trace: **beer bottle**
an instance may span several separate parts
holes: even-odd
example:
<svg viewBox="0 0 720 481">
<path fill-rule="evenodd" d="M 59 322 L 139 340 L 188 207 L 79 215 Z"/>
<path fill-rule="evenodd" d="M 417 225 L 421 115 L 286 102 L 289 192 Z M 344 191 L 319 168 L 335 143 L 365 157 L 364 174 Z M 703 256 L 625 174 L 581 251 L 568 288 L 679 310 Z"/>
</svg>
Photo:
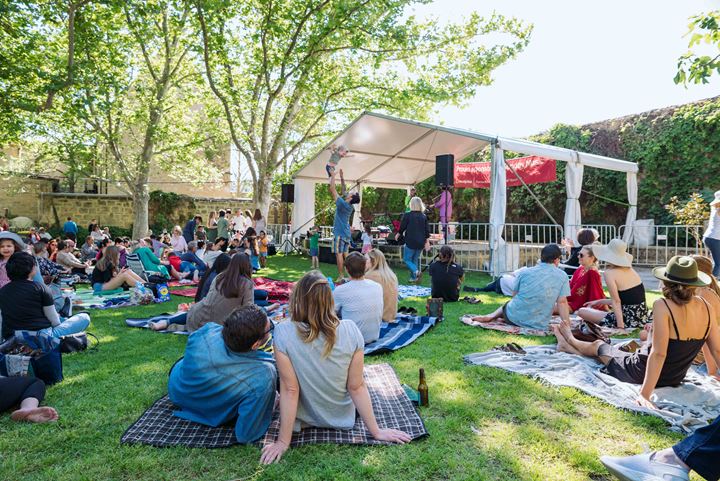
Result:
<svg viewBox="0 0 720 481">
<path fill-rule="evenodd" d="M 425 373 L 424 368 L 420 368 L 419 373 L 419 381 L 418 390 L 420 398 L 420 406 L 428 406 L 429 401 L 428 392 L 428 386 L 426 382 Z"/>
</svg>

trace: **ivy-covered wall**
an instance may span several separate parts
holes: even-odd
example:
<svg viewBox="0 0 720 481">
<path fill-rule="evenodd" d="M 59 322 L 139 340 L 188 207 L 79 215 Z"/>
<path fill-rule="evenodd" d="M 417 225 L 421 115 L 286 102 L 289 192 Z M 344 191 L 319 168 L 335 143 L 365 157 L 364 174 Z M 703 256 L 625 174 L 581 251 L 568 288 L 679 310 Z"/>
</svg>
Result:
<svg viewBox="0 0 720 481">
<path fill-rule="evenodd" d="M 531 139 L 539 142 L 627 160 L 639 163 L 638 218 L 653 218 L 657 224 L 672 224 L 672 219 L 663 206 L 674 196 L 688 200 L 692 192 L 701 192 L 708 200 L 714 191 L 720 190 L 720 96 L 703 101 L 582 126 L 575 126 L 559 124 Z M 584 222 L 589 223 L 623 225 L 627 210 L 626 177 L 624 173 L 586 168 L 581 203 Z M 487 222 L 489 214 L 489 191 L 477 189 L 455 189 L 455 215 L 456 220 Z M 548 219 L 523 187 L 508 188 L 508 222 L 547 223 Z M 557 162 L 557 182 L 530 186 L 558 222 L 562 223 L 565 204 L 565 163 Z M 365 189 L 363 209 L 367 213 L 390 212 L 401 212 L 404 192 L 381 189 Z M 417 189 L 423 199 L 430 200 L 437 192 L 432 177 L 420 184 Z M 325 205 L 325 196 L 318 195 L 318 207 Z"/>
</svg>

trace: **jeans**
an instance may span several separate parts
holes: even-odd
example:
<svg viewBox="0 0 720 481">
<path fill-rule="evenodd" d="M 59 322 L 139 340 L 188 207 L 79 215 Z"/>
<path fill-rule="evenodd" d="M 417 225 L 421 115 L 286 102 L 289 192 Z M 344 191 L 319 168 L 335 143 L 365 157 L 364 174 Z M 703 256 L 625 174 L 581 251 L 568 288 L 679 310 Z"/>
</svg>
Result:
<svg viewBox="0 0 720 481">
<path fill-rule="evenodd" d="M 41 331 L 49 334 L 57 338 L 85 331 L 89 325 L 90 321 L 90 317 L 87 313 L 83 312 L 63 320 L 60 325 L 43 329 Z"/>
<path fill-rule="evenodd" d="M 254 289 L 254 304 L 260 307 L 265 307 L 269 305 L 268 296 L 268 292 L 264 290 L 258 289 Z"/>
<path fill-rule="evenodd" d="M 199 269 L 193 263 L 185 261 L 182 261 L 180 265 L 180 271 L 183 272 L 188 272 L 192 273 Z"/>
<path fill-rule="evenodd" d="M 720 239 L 716 239 L 709 237 L 705 237 L 703 240 L 707 248 L 710 250 L 714 265 L 713 270 L 713 274 L 716 278 L 720 277 Z"/>
<path fill-rule="evenodd" d="M 416 280 L 416 272 L 419 271 L 419 263 L 420 255 L 423 249 L 413 249 L 405 245 L 403 249 L 403 260 L 410 272 L 410 278 L 412 281 Z"/>
<path fill-rule="evenodd" d="M 717 458 L 720 457 L 720 416 L 712 424 L 699 428 L 691 435 L 673 447 L 675 454 L 694 471 L 708 481 L 717 481 L 720 477 L 720 463 Z"/>
</svg>

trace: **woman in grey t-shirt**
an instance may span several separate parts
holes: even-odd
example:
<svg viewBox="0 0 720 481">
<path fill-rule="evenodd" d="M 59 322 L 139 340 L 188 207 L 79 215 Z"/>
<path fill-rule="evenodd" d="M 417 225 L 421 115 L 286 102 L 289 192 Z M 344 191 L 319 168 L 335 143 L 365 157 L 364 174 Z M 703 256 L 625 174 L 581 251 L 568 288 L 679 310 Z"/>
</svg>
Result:
<svg viewBox="0 0 720 481">
<path fill-rule="evenodd" d="M 260 462 L 267 464 L 278 461 L 289 446 L 293 432 L 307 426 L 348 429 L 354 426 L 356 410 L 375 439 L 392 442 L 405 443 L 412 440 L 407 433 L 392 429 L 380 429 L 376 421 L 369 394 L 363 378 L 364 354 L 364 338 L 353 321 L 337 319 L 331 290 L 326 278 L 319 271 L 310 271 L 295 285 L 290 302 L 290 313 L 292 320 L 276 325 L 273 336 L 274 353 L 280 378 L 280 429 L 277 441 L 263 448 Z"/>
</svg>

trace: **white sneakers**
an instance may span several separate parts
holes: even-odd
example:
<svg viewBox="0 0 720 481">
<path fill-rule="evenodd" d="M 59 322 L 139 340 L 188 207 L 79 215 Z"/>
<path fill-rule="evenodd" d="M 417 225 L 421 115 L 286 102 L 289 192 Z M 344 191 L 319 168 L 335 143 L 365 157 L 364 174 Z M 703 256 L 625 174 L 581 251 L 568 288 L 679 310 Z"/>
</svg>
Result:
<svg viewBox="0 0 720 481">
<path fill-rule="evenodd" d="M 680 466 L 662 463 L 654 460 L 655 453 L 645 453 L 643 454 L 627 457 L 615 457 L 603 456 L 599 459 L 612 475 L 623 481 L 689 481 L 688 471 Z"/>
</svg>

